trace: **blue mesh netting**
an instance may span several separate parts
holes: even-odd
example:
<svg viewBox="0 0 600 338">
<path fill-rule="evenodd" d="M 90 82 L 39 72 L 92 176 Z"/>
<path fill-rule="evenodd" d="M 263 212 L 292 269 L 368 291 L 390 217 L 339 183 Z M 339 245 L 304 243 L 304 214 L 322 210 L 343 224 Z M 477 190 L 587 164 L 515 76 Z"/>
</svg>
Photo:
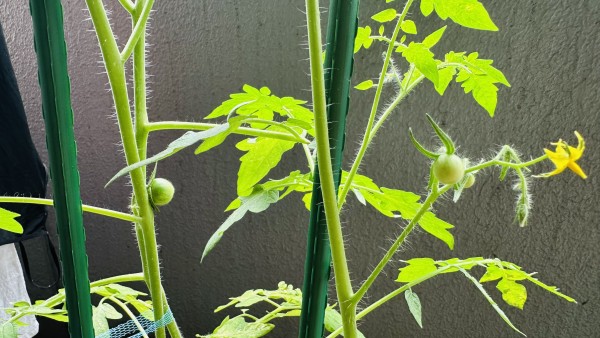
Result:
<svg viewBox="0 0 600 338">
<path fill-rule="evenodd" d="M 124 337 L 133 338 L 140 338 L 144 336 L 139 330 L 137 326 L 133 320 L 128 320 L 130 321 L 125 322 L 96 337 L 97 338 L 120 338 Z M 157 328 L 165 326 L 172 322 L 174 318 L 170 309 L 163 315 L 163 317 L 157 321 L 152 321 L 148 319 L 141 315 L 136 318 L 137 320 L 144 329 L 146 333 L 150 333 L 155 332 Z"/>
</svg>

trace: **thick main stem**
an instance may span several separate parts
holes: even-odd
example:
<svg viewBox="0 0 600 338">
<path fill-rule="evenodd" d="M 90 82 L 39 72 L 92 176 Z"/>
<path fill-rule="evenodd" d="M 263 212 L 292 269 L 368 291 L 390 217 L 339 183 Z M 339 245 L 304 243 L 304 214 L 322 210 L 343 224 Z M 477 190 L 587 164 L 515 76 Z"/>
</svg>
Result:
<svg viewBox="0 0 600 338">
<path fill-rule="evenodd" d="M 350 279 L 347 263 L 336 195 L 332 167 L 327 121 L 324 73 L 322 59 L 322 46 L 320 24 L 319 0 L 306 0 L 306 7 L 309 47 L 313 106 L 314 106 L 318 167 L 321 180 L 321 187 L 331 249 L 337 294 L 342 318 L 343 331 L 346 338 L 357 338 L 356 317 L 356 306 L 350 301 L 353 295 L 353 291 Z"/>
<path fill-rule="evenodd" d="M 116 109 L 118 122 L 127 164 L 131 165 L 140 161 L 130 107 L 125 72 L 119 51 L 103 5 L 100 0 L 86 0 L 94 26 L 96 30 L 104 59 Z M 146 186 L 144 168 L 137 168 L 130 173 L 136 205 L 135 211 L 142 220 L 136 224 L 143 231 L 149 280 L 147 282 L 153 303 L 155 318 L 162 318 L 164 313 L 161 283 L 159 259 L 157 249 L 156 236 L 154 230 L 154 213 L 149 201 Z M 157 331 L 156 337 L 165 338 L 164 329 Z"/>
</svg>

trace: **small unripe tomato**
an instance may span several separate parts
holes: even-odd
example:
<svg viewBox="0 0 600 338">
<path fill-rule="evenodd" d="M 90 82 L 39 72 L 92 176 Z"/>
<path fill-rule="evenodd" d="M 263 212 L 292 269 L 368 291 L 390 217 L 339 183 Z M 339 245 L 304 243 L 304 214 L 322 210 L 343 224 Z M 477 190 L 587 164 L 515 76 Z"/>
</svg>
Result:
<svg viewBox="0 0 600 338">
<path fill-rule="evenodd" d="M 172 200 L 174 195 L 175 189 L 173 185 L 169 180 L 162 178 L 156 178 L 152 180 L 149 186 L 149 190 L 150 198 L 152 202 L 155 206 L 163 206 L 168 204 Z"/>
<path fill-rule="evenodd" d="M 442 154 L 434 161 L 432 169 L 435 176 L 441 184 L 455 184 L 461 180 L 464 177 L 465 167 L 463 160 L 458 156 L 454 154 L 449 155 L 447 154 Z"/>
<path fill-rule="evenodd" d="M 474 175 L 473 174 L 469 174 L 464 185 L 464 188 L 468 188 L 467 189 L 473 186 L 476 180 Z"/>
</svg>

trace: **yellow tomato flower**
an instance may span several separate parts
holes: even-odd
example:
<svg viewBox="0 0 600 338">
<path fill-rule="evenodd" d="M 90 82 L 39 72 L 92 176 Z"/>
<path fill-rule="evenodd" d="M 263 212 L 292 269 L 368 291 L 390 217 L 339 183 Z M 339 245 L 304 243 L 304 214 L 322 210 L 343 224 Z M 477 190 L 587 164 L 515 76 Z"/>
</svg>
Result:
<svg viewBox="0 0 600 338">
<path fill-rule="evenodd" d="M 556 167 L 556 170 L 536 176 L 539 177 L 548 177 L 562 173 L 567 167 L 585 180 L 587 176 L 576 162 L 581 158 L 585 148 L 585 142 L 582 136 L 576 131 L 574 132 L 578 140 L 578 144 L 577 148 L 568 145 L 566 142 L 561 139 L 558 142 L 550 144 L 557 146 L 555 153 L 545 148 L 544 150 L 549 159 L 553 162 Z"/>
</svg>

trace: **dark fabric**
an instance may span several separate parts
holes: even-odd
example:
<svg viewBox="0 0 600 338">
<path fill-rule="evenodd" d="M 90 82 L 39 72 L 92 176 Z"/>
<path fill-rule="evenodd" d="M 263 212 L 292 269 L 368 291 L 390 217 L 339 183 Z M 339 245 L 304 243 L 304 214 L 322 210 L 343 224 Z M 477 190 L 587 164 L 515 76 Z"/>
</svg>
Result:
<svg viewBox="0 0 600 338">
<path fill-rule="evenodd" d="M 9 56 L 5 39 L 0 24 L 0 195 L 11 196 L 45 197 L 47 180 L 46 171 L 33 144 L 29 130 L 23 105 Z M 21 215 L 17 220 L 24 226 L 24 233 L 20 236 L 0 229 L 0 245 L 12 243 L 42 235 L 46 233 L 44 226 L 47 215 L 46 208 L 40 205 L 0 203 L 0 207 L 17 213 Z"/>
</svg>

